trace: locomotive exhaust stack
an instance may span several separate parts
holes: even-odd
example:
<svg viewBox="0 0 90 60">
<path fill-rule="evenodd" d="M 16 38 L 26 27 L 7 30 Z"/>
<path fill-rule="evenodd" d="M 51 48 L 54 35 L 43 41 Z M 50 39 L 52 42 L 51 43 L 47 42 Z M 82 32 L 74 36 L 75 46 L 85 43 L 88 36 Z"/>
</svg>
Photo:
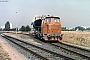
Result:
<svg viewBox="0 0 90 60">
<path fill-rule="evenodd" d="M 39 16 L 35 16 L 35 19 L 33 21 L 33 25 L 32 23 L 34 30 L 34 35 L 39 38 L 42 39 L 44 39 L 46 41 L 55 41 L 62 40 L 62 36 L 63 36 L 61 33 L 62 28 L 61 27 L 60 18 L 58 17 L 47 15 L 43 15 Z"/>
</svg>

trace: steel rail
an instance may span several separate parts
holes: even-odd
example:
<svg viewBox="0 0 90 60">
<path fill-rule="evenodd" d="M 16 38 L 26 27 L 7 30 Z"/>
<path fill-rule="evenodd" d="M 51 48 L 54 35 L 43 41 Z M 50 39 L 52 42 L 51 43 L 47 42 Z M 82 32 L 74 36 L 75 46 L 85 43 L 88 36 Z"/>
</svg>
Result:
<svg viewBox="0 0 90 60">
<path fill-rule="evenodd" d="M 81 57 L 87 59 L 87 60 L 90 60 L 90 51 L 89 50 L 88 51 L 86 49 L 83 49 L 78 47 L 72 46 L 71 45 L 68 45 L 60 42 L 59 43 L 53 43 L 49 45 L 53 45 L 55 47 L 59 49 L 62 49 L 80 56 Z M 85 51 L 89 53 L 85 53 Z M 81 53 L 82 50 L 84 51 Z M 68 46 L 68 47 L 65 47 L 65 46 Z M 63 44 L 64 46 L 61 45 Z M 77 49 L 77 51 L 75 51 Z M 59 45 L 60 44 L 60 45 Z M 78 50 L 79 49 L 79 50 Z"/>
<path fill-rule="evenodd" d="M 45 49 L 38 46 L 36 46 L 27 42 L 14 38 L 6 35 L 4 35 L 10 38 L 12 38 L 16 40 L 20 41 L 27 44 L 40 49 L 45 51 L 46 52 L 47 52 L 56 56 L 59 57 L 70 60 L 76 60 L 74 58 L 62 55 L 63 54 L 58 54 L 58 53 Z M 14 43 L 16 43 L 15 41 Z M 25 48 L 25 47 L 24 46 L 24 48 Z M 34 53 L 35 53 L 35 52 L 34 51 Z"/>
<path fill-rule="evenodd" d="M 17 45 L 23 49 L 29 52 L 38 58 L 40 58 L 40 60 L 50 60 L 48 58 L 44 57 L 39 54 L 37 54 L 37 53 L 32 51 L 29 49 L 28 49 L 25 47 L 9 39 L 8 37 L 4 36 L 3 37 L 5 38 Z"/>
</svg>

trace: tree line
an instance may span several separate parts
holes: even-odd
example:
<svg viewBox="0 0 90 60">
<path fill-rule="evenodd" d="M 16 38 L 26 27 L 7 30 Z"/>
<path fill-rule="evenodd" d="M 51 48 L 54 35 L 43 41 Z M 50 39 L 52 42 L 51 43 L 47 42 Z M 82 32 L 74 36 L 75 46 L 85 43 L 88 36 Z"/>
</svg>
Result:
<svg viewBox="0 0 90 60">
<path fill-rule="evenodd" d="M 76 31 L 77 30 L 81 31 L 90 30 L 90 27 L 85 28 L 81 26 L 77 26 L 71 29 L 66 28 L 68 27 L 62 27 L 62 31 Z"/>
<path fill-rule="evenodd" d="M 21 31 L 27 31 L 25 32 L 31 31 L 31 27 L 30 29 L 29 25 L 25 26 L 27 27 L 23 26 L 18 30 Z"/>
<path fill-rule="evenodd" d="M 18 29 L 19 31 L 23 31 L 26 32 L 31 31 L 31 27 L 30 29 L 29 25 L 25 26 L 21 26 L 21 28 L 19 29 L 17 27 L 15 28 L 10 29 L 10 24 L 8 20 L 5 24 L 5 29 L 4 27 L 3 31 L 16 31 L 16 28 L 18 32 Z M 0 30 L 2 30 L 1 28 Z"/>
</svg>

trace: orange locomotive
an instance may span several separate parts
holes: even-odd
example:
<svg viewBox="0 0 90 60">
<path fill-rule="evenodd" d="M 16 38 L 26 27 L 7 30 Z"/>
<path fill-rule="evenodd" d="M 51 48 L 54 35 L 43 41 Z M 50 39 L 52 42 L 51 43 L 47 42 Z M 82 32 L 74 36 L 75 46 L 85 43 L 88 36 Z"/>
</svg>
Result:
<svg viewBox="0 0 90 60">
<path fill-rule="evenodd" d="M 49 16 L 51 15 L 45 16 L 41 15 L 43 16 L 39 16 L 38 20 L 36 16 L 34 21 L 33 21 L 34 35 L 37 37 L 41 39 L 44 39 L 46 41 L 55 41 L 62 40 L 62 36 L 61 31 L 62 30 L 61 27 L 60 18 L 59 17 Z"/>
</svg>

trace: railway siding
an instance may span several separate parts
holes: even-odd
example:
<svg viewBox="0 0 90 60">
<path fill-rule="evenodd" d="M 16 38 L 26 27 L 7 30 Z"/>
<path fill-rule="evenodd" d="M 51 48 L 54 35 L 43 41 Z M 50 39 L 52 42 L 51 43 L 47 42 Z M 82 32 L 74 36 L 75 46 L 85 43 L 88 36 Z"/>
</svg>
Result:
<svg viewBox="0 0 90 60">
<path fill-rule="evenodd" d="M 83 49 L 89 51 L 90 51 L 90 48 L 88 47 L 78 45 L 69 43 L 64 42 L 60 41 L 59 42 L 66 45 L 73 46 L 77 48 Z"/>
<path fill-rule="evenodd" d="M 52 46 L 50 46 L 47 44 L 46 43 L 37 43 L 33 45 L 40 47 L 41 48 L 41 50 L 48 49 L 46 50 L 48 52 L 46 57 L 47 57 L 50 59 L 49 57 L 53 55 L 48 55 L 48 53 L 52 53 L 52 52 L 48 51 L 47 50 L 50 50 L 57 53 L 62 54 L 57 56 L 58 59 L 58 56 L 64 55 L 64 54 L 67 55 L 67 57 L 72 57 L 73 59 L 75 59 L 75 60 L 82 60 L 82 58 L 81 59 L 79 57 L 72 54 L 68 54 L 68 53 L 66 53 L 65 51 L 58 49 L 53 48 Z M 89 54 L 90 52 L 87 52 L 87 51 L 90 51 L 89 49 L 86 48 L 85 49 L 80 46 L 80 47 L 78 47 L 78 45 L 68 44 L 68 43 L 65 43 L 60 41 L 60 43 L 58 44 L 58 46 L 60 45 L 60 46 L 62 46 L 63 48 L 67 48 L 67 49 L 76 52 L 76 53 L 79 53 L 86 56 L 87 59 L 86 60 L 89 58 L 90 59 L 90 54 Z M 26 42 L 29 43 L 29 41 L 23 39 L 18 38 L 19 40 L 22 40 Z M 70 45 L 71 46 L 71 48 L 67 46 Z M 84 51 L 82 52 L 81 49 L 83 49 Z M 72 48 L 72 46 L 74 46 L 75 48 Z M 31 41 L 30 44 L 33 44 Z M 37 52 L 36 50 L 38 50 L 38 49 L 34 49 Z M 46 52 L 42 52 L 41 54 Z M 80 50 L 76 49 L 79 48 Z M 42 49 L 43 47 L 44 49 Z M 39 50 L 38 52 L 40 52 Z M 52 58 L 55 59 L 55 58 Z M 85 50 L 87 50 L 85 51 Z M 46 44 L 46 45 L 45 44 Z M 27 46 L 26 46 L 27 47 Z M 32 49 L 33 50 L 33 49 Z M 60 50 L 60 51 L 59 51 Z M 84 59 L 83 60 L 84 60 Z"/>
<path fill-rule="evenodd" d="M 69 58 L 73 59 L 77 59 L 78 60 L 79 58 L 65 53 L 57 49 L 55 49 L 47 45 L 38 45 L 40 49 L 41 47 L 41 50 L 47 49 L 45 50 L 49 53 L 54 53 L 56 56 L 61 57 L 65 57 L 66 60 L 67 58 L 71 59 Z M 26 42 L 27 43 L 34 45 L 32 43 Z M 50 52 L 51 51 L 53 52 Z M 56 53 L 57 53 L 57 54 L 56 55 Z"/>
<path fill-rule="evenodd" d="M 63 45 L 65 49 L 66 47 L 67 49 L 72 51 L 77 52 L 88 57 L 90 57 L 90 48 L 77 45 L 67 43 L 63 42 L 61 42 L 57 45 L 60 46 L 61 43 L 62 47 Z M 73 48 L 70 49 L 69 47 L 68 49 L 68 46 Z"/>
</svg>

